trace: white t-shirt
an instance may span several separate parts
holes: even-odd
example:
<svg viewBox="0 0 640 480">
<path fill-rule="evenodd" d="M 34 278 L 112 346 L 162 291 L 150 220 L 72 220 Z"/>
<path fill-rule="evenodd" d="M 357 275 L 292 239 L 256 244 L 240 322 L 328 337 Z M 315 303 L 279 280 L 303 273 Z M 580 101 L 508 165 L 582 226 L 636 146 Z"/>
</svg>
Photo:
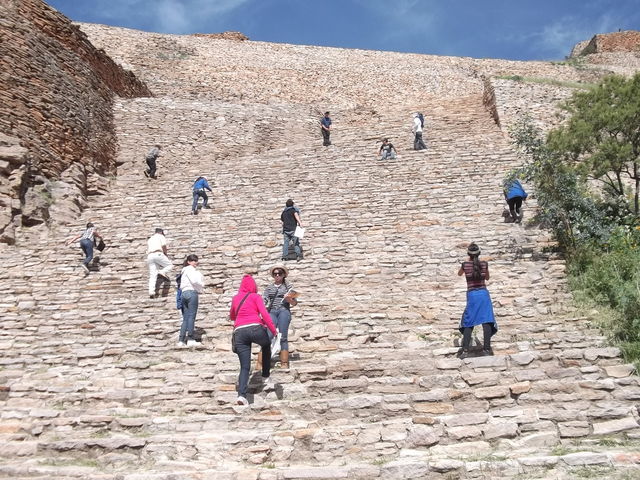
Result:
<svg viewBox="0 0 640 480">
<path fill-rule="evenodd" d="M 148 240 L 148 246 L 147 253 L 151 253 L 157 251 L 163 252 L 163 246 L 166 246 L 166 239 L 164 235 L 159 233 L 154 233 Z"/>
<path fill-rule="evenodd" d="M 414 133 L 422 132 L 422 126 L 419 118 L 418 117 L 414 117 L 414 124 L 413 129 Z"/>
<path fill-rule="evenodd" d="M 192 265 L 188 265 L 182 269 L 181 274 L 180 287 L 181 291 L 194 290 L 199 293 L 202 293 L 204 288 L 204 279 L 202 274 L 195 269 Z"/>
</svg>

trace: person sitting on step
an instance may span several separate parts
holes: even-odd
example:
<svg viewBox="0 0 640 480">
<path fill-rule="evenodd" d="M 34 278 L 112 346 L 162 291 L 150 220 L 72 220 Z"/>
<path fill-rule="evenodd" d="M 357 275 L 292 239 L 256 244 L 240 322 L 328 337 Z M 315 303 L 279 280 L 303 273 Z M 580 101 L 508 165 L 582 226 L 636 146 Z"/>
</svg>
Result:
<svg viewBox="0 0 640 480">
<path fill-rule="evenodd" d="M 275 326 L 281 334 L 281 338 L 280 342 L 281 348 L 279 355 L 281 368 L 285 369 L 289 369 L 289 356 L 288 333 L 291 318 L 290 307 L 297 305 L 296 294 L 293 288 L 293 284 L 287 282 L 286 280 L 288 273 L 287 269 L 281 266 L 277 266 L 272 268 L 270 272 L 274 282 L 265 288 L 263 292 L 263 298 L 267 309 Z M 257 368 L 260 368 L 263 360 L 261 353 L 258 354 Z"/>
<path fill-rule="evenodd" d="M 384 138 L 382 144 L 379 149 L 380 160 L 392 159 L 396 159 L 396 151 L 393 145 L 389 142 L 388 138 Z"/>
<path fill-rule="evenodd" d="M 212 208 L 208 206 L 208 197 L 205 190 L 212 192 L 212 190 L 209 185 L 206 177 L 201 176 L 197 178 L 192 187 L 193 193 L 192 214 L 195 215 L 198 213 L 198 208 L 199 198 L 202 197 L 203 199 L 203 208 Z"/>
<path fill-rule="evenodd" d="M 495 319 L 491 299 L 485 283 L 490 277 L 487 261 L 479 261 L 480 249 L 476 243 L 470 243 L 467 252 L 469 260 L 462 263 L 458 271 L 459 276 L 465 275 L 467 286 L 467 304 L 461 319 L 459 330 L 463 334 L 462 347 L 459 353 L 459 358 L 463 359 L 467 357 L 469 350 L 473 328 L 477 325 L 483 325 L 483 355 L 492 355 L 491 338 L 498 330 L 497 323 Z"/>
</svg>

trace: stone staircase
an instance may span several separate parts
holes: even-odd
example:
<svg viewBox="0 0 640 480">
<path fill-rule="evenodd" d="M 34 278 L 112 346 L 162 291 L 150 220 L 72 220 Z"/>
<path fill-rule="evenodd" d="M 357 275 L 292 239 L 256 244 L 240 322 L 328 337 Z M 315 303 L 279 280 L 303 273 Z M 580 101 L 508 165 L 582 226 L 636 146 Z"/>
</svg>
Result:
<svg viewBox="0 0 640 480">
<path fill-rule="evenodd" d="M 87 26 L 91 39 L 148 83 L 157 97 L 119 101 L 115 111 L 120 150 L 118 174 L 106 195 L 93 198 L 72 232 L 66 227 L 23 233 L 16 247 L 0 247 L 1 368 L 0 373 L 0 478 L 122 480 L 164 479 L 505 478 L 636 478 L 640 473 L 639 383 L 632 368 L 572 306 L 561 258 L 548 252 L 549 234 L 529 224 L 503 224 L 500 180 L 518 161 L 508 140 L 482 106 L 482 92 L 464 64 L 446 69 L 447 59 L 389 53 L 394 62 L 377 62 L 382 53 L 163 36 L 136 32 Z M 293 313 L 290 370 L 275 369 L 276 392 L 266 392 L 255 374 L 251 381 L 250 408 L 234 405 L 238 360 L 230 350 L 229 303 L 244 272 L 254 273 L 261 289 L 281 254 L 280 211 L 289 196 L 301 207 L 308 238 L 304 238 L 305 260 L 286 264 L 302 300 Z M 145 241 L 157 225 L 165 228 L 176 271 L 186 254 L 197 253 L 207 282 L 196 322 L 203 339 L 202 348 L 176 348 L 180 318 L 174 307 L 173 285 L 157 300 L 146 296 Z M 495 356 L 457 359 L 457 324 L 465 303 L 465 284 L 456 274 L 468 241 L 478 241 L 491 264 L 490 289 L 500 329 L 494 340 Z M 86 277 L 81 273 L 79 249 L 63 242 L 92 219 L 110 245 L 99 260 L 99 269 Z M 342 87 L 335 103 L 333 146 L 322 148 L 315 117 L 314 87 Z M 433 81 L 423 102 L 401 96 L 418 67 L 433 80 L 454 69 L 459 82 Z M 190 216 L 191 182 L 202 173 L 212 181 L 211 210 Z M 427 110 L 427 152 L 411 151 L 410 111 Z M 271 48 L 273 71 L 261 70 L 243 84 L 214 54 L 252 70 Z M 143 155 L 153 142 L 163 145 L 158 181 L 143 177 Z M 387 135 L 400 152 L 396 161 L 378 162 L 376 139 Z M 379 107 L 371 86 L 397 96 Z M 161 56 L 170 45 L 180 45 L 187 58 Z M 366 71 L 361 84 L 338 73 Z M 527 203 L 526 217 L 531 218 L 535 201 Z"/>
</svg>

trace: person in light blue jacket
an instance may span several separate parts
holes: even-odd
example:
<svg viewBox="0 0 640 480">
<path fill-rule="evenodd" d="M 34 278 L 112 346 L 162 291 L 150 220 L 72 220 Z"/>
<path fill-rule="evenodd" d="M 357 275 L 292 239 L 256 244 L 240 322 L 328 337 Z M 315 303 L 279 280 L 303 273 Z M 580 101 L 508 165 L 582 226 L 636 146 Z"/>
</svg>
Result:
<svg viewBox="0 0 640 480">
<path fill-rule="evenodd" d="M 523 214 L 521 209 L 523 201 L 526 201 L 528 195 L 520 183 L 518 179 L 512 179 L 505 184 L 504 189 L 504 194 L 508 204 L 511 217 L 514 223 L 521 223 Z"/>
<path fill-rule="evenodd" d="M 193 185 L 193 195 L 192 214 L 195 215 L 198 213 L 198 206 L 199 198 L 202 197 L 203 199 L 203 208 L 209 209 L 208 202 L 208 197 L 205 190 L 207 190 L 212 193 L 212 189 L 210 187 L 206 178 L 201 176 L 196 179 Z"/>
</svg>

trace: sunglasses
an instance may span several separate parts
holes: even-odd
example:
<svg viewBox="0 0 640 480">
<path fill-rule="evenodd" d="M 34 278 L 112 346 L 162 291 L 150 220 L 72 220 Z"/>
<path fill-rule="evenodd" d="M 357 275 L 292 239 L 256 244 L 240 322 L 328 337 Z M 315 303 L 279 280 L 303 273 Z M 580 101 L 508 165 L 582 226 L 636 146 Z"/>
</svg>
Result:
<svg viewBox="0 0 640 480">
<path fill-rule="evenodd" d="M 283 276 L 284 274 L 284 272 L 274 272 L 273 274 L 274 278 L 276 276 Z"/>
</svg>

